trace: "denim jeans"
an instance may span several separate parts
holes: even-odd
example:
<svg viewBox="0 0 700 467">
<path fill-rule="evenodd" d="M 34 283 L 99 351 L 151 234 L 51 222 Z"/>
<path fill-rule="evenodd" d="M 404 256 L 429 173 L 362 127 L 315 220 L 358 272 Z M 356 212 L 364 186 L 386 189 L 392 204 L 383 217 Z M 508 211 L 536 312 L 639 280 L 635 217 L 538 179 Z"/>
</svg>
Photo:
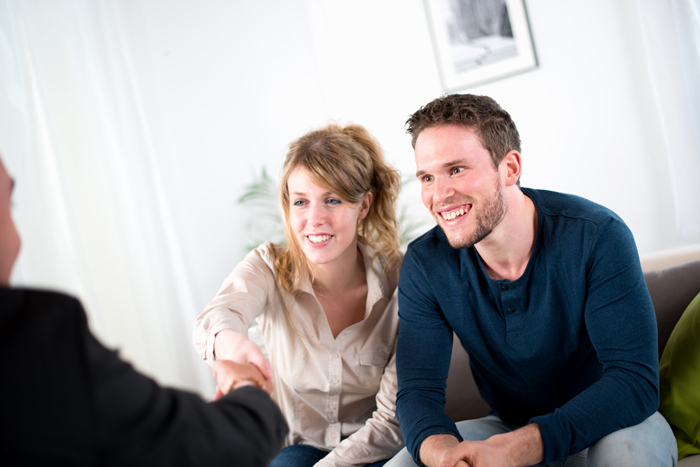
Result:
<svg viewBox="0 0 700 467">
<path fill-rule="evenodd" d="M 546 467 L 584 467 L 588 466 L 603 467 L 675 467 L 678 457 L 676 440 L 668 423 L 660 413 L 656 413 L 638 425 L 619 430 L 604 437 L 585 450 L 562 459 L 547 463 Z M 496 434 L 506 433 L 519 428 L 501 421 L 497 416 L 488 416 L 480 419 L 463 421 L 456 424 L 459 431 L 464 439 L 474 441 L 487 439 Z M 385 467 L 417 467 L 405 447 Z"/>
<path fill-rule="evenodd" d="M 293 445 L 285 448 L 268 464 L 268 467 L 311 467 L 329 453 L 309 445 Z M 381 467 L 390 460 L 388 459 L 371 464 L 369 464 L 365 467 Z"/>
</svg>

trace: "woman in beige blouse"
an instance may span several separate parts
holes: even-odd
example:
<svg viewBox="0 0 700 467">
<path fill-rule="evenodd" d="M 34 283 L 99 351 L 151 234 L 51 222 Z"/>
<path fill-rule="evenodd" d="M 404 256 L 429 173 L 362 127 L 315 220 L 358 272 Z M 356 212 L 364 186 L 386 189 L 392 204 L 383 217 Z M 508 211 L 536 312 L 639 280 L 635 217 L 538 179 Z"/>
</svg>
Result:
<svg viewBox="0 0 700 467">
<path fill-rule="evenodd" d="M 234 269 L 195 324 L 194 341 L 196 349 L 205 360 L 223 359 L 255 364 L 274 385 L 273 397 L 279 404 L 291 429 L 285 447 L 269 466 L 381 466 L 404 445 L 395 413 L 396 378 L 395 349 L 398 328 L 397 287 L 401 257 L 395 205 L 401 181 L 397 172 L 385 163 L 380 146 L 361 125 L 329 125 L 293 141 L 286 158 L 279 193 L 287 241 L 286 247 L 267 242 L 252 252 Z M 269 362 L 259 347 L 247 338 L 247 330 L 258 317 L 269 358 Z"/>
</svg>

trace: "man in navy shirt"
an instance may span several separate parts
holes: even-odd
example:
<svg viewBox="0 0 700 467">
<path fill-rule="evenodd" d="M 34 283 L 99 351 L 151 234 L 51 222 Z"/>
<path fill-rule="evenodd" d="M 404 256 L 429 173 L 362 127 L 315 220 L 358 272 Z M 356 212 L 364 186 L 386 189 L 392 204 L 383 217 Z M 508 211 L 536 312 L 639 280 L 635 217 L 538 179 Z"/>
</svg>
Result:
<svg viewBox="0 0 700 467">
<path fill-rule="evenodd" d="M 439 225 L 409 245 L 402 267 L 399 288 L 400 326 L 397 353 L 398 378 L 397 413 L 408 449 L 398 454 L 388 466 L 423 464 L 429 466 L 527 466 L 537 464 L 565 465 L 668 466 L 676 464 L 677 452 L 671 428 L 658 412 L 659 398 L 657 335 L 655 317 L 632 234 L 622 220 L 610 210 L 576 196 L 519 187 L 522 165 L 519 134 L 510 116 L 491 97 L 468 95 L 448 95 L 427 104 L 410 117 L 407 124 L 412 140 L 423 202 Z M 489 417 L 454 424 L 444 413 L 445 387 L 450 362 L 453 331 L 465 347 L 479 391 L 491 408 Z"/>
</svg>

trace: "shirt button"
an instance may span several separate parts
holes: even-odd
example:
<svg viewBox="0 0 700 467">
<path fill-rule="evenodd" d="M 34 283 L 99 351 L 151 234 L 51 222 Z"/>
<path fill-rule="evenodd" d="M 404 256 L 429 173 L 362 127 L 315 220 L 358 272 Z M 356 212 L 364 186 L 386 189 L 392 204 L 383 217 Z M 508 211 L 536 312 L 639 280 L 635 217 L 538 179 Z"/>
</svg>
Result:
<svg viewBox="0 0 700 467">
<path fill-rule="evenodd" d="M 339 382 L 337 378 L 334 378 L 330 381 L 334 384 L 337 384 Z"/>
<path fill-rule="evenodd" d="M 338 358 L 338 354 L 337 353 L 333 353 L 332 352 L 331 357 L 334 359 Z"/>
<path fill-rule="evenodd" d="M 334 406 L 330 406 L 330 410 L 333 411 L 335 411 L 336 407 Z"/>
<path fill-rule="evenodd" d="M 510 289 L 509 288 L 507 285 L 502 285 L 501 288 L 502 291 L 506 291 Z"/>
<path fill-rule="evenodd" d="M 507 313 L 509 314 L 513 314 L 515 312 L 515 308 L 513 307 L 508 307 L 507 309 Z"/>
</svg>

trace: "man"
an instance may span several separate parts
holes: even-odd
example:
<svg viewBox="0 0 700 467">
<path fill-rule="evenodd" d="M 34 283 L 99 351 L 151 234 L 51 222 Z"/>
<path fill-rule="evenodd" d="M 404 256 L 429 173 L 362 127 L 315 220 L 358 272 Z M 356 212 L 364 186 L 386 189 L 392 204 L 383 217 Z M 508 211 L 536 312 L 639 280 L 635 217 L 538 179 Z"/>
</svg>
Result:
<svg viewBox="0 0 700 467">
<path fill-rule="evenodd" d="M 510 116 L 490 97 L 470 95 L 447 95 L 424 106 L 409 118 L 406 131 L 411 134 L 423 202 L 439 225 L 412 243 L 403 262 L 399 287 L 400 326 L 397 353 L 398 378 L 397 413 L 407 447 L 387 465 L 414 465 L 410 459 L 428 466 L 524 466 L 536 464 L 573 465 L 587 465 L 644 466 L 675 465 L 677 454 L 670 427 L 658 412 L 659 395 L 656 323 L 632 234 L 619 217 L 605 208 L 576 196 L 519 187 L 522 164 L 519 134 Z M 445 386 L 450 361 L 453 330 L 465 348 L 479 391 L 493 411 L 484 419 L 454 423 L 444 414 Z"/>
<path fill-rule="evenodd" d="M 154 381 L 140 374 L 95 340 L 88 328 L 85 313 L 76 299 L 58 293 L 8 288 L 9 278 L 20 247 L 20 239 L 10 214 L 10 202 L 13 184 L 0 159 L 0 373 L 2 377 L 0 413 L 0 465 L 187 466 L 199 465 L 216 466 L 264 466 L 279 450 L 288 429 L 282 415 L 267 393 L 272 390 L 255 366 L 218 361 L 213 368 L 218 381 L 216 402 L 209 404 L 194 394 L 158 386 Z"/>
</svg>

